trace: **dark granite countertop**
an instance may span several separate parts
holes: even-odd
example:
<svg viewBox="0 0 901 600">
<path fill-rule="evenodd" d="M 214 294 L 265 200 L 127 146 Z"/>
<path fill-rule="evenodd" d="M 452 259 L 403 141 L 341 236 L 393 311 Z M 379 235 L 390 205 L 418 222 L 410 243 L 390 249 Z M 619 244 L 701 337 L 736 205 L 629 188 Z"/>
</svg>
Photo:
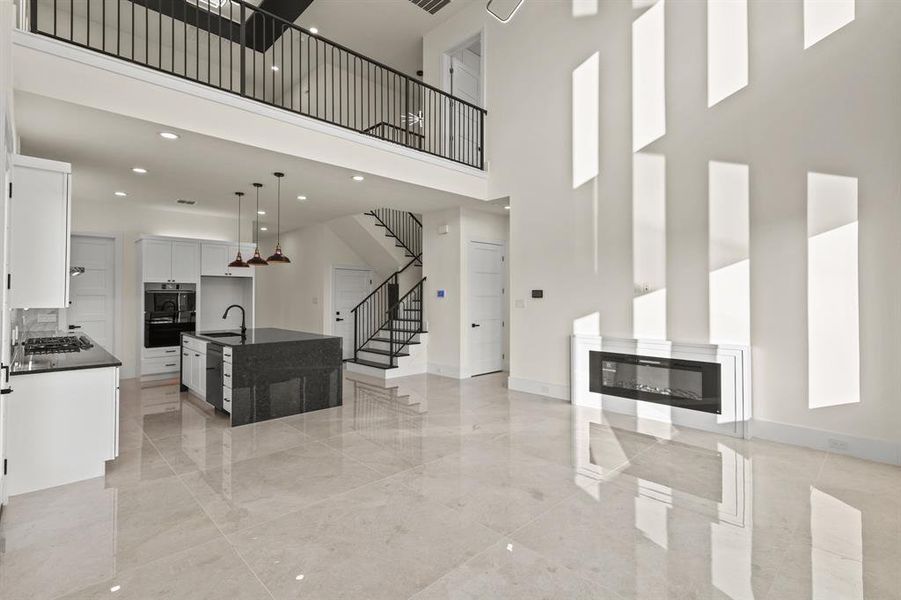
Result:
<svg viewBox="0 0 901 600">
<path fill-rule="evenodd" d="M 21 345 L 16 345 L 13 351 L 13 361 L 10 371 L 10 375 L 20 375 L 109 367 L 117 367 L 122 365 L 121 361 L 91 340 L 94 345 L 89 349 L 76 352 L 25 356 Z M 71 335 L 71 333 L 63 333 L 62 335 Z"/>
<path fill-rule="evenodd" d="M 242 339 L 239 330 L 208 331 L 183 335 L 226 346 L 243 346 L 269 344 L 305 342 L 311 342 L 336 339 L 336 336 L 330 336 L 313 333 L 276 328 L 256 328 L 246 330 L 246 337 Z M 222 336 L 227 333 L 231 336 Z"/>
</svg>

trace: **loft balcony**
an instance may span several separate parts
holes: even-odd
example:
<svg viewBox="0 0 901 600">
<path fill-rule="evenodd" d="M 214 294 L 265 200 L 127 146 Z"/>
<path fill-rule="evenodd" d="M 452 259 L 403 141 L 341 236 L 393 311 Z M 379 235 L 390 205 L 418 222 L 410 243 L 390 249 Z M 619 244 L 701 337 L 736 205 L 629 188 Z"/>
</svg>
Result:
<svg viewBox="0 0 901 600">
<path fill-rule="evenodd" d="M 287 111 L 480 170 L 484 170 L 484 110 L 268 12 L 243 0 L 28 0 L 24 29 L 30 32 Z"/>
</svg>

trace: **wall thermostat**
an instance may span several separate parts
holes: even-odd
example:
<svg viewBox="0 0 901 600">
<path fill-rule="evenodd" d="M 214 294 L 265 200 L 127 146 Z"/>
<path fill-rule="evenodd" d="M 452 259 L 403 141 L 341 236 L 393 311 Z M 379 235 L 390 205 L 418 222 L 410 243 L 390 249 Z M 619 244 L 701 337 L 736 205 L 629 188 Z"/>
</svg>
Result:
<svg viewBox="0 0 901 600">
<path fill-rule="evenodd" d="M 543 290 L 539 289 L 533 289 L 531 292 L 531 297 L 534 298 L 543 298 Z"/>
</svg>

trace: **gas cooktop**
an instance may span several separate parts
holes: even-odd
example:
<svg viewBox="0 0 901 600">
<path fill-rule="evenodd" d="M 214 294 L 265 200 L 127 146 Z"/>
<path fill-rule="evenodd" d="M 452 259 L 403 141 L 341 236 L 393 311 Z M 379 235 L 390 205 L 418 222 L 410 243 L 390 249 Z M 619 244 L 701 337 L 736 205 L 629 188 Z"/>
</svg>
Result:
<svg viewBox="0 0 901 600">
<path fill-rule="evenodd" d="M 29 338 L 23 343 L 25 355 L 42 355 L 64 353 L 78 352 L 92 348 L 93 344 L 84 336 L 52 336 L 50 337 L 39 337 Z"/>
</svg>

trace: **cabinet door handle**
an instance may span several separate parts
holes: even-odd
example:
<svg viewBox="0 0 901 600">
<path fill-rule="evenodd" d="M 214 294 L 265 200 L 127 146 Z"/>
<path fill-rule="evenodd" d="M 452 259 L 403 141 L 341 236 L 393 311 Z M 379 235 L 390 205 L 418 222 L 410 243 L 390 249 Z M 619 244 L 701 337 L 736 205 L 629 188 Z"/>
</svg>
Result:
<svg viewBox="0 0 901 600">
<path fill-rule="evenodd" d="M 178 365 L 175 363 L 171 363 L 170 364 L 166 364 L 163 366 L 169 367 L 173 367 Z"/>
<path fill-rule="evenodd" d="M 171 350 L 167 350 L 163 352 L 167 354 L 175 353 L 178 351 L 174 349 Z"/>
</svg>

